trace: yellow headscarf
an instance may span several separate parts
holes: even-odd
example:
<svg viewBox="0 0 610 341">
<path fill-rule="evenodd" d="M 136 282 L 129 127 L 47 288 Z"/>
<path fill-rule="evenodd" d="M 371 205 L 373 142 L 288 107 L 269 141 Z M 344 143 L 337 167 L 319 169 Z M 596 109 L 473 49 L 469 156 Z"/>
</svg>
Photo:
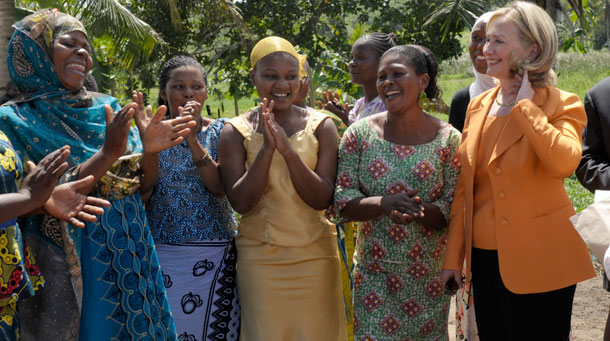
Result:
<svg viewBox="0 0 610 341">
<path fill-rule="evenodd" d="M 304 63 L 306 58 L 301 57 L 305 55 L 299 55 L 294 47 L 290 42 L 283 38 L 275 36 L 270 36 L 260 40 L 253 48 L 250 57 L 252 70 L 258 62 L 267 55 L 277 52 L 284 52 L 289 54 L 296 58 L 299 64 L 299 73 L 300 77 L 306 76 L 304 68 Z"/>
</svg>

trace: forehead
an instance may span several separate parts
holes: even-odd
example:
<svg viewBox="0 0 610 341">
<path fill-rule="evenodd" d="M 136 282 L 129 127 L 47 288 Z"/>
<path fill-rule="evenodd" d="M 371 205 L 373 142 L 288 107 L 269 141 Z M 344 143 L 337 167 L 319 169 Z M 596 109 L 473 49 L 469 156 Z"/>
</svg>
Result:
<svg viewBox="0 0 610 341">
<path fill-rule="evenodd" d="M 511 36 L 518 35 L 517 27 L 512 21 L 505 17 L 500 17 L 495 20 L 491 22 L 491 24 L 487 26 L 487 35 L 504 36 Z"/>
<path fill-rule="evenodd" d="M 380 62 L 380 66 L 379 70 L 387 68 L 400 68 L 404 67 L 408 68 L 412 68 L 413 66 L 410 59 L 408 57 L 398 53 L 391 53 L 386 55 L 382 58 Z"/>
<path fill-rule="evenodd" d="M 370 53 L 376 53 L 374 48 L 371 42 L 366 39 L 359 39 L 353 44 L 351 52 L 352 54 L 359 53 L 363 54 Z"/>
<path fill-rule="evenodd" d="M 479 22 L 473 27 L 471 32 L 473 33 L 482 31 L 483 32 L 487 31 L 486 30 L 487 23 L 482 21 L 480 22 Z"/>
<path fill-rule="evenodd" d="M 203 75 L 199 67 L 192 65 L 184 65 L 172 70 L 170 77 L 170 81 L 174 81 L 179 80 L 196 78 L 203 81 Z"/>
<path fill-rule="evenodd" d="M 259 70 L 277 70 L 275 71 L 284 70 L 294 70 L 299 71 L 299 64 L 296 58 L 288 53 L 282 52 L 276 52 L 268 55 L 259 60 L 255 67 Z"/>
<path fill-rule="evenodd" d="M 70 32 L 64 33 L 58 36 L 57 35 L 57 39 L 69 39 L 75 41 L 84 43 L 88 43 L 88 40 L 86 36 L 83 32 L 77 31 L 72 31 Z"/>
</svg>

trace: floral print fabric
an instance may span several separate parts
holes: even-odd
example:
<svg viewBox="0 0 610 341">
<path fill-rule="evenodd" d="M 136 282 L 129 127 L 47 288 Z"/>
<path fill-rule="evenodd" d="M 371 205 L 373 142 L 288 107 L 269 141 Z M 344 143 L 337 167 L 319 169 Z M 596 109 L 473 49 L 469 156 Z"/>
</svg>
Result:
<svg viewBox="0 0 610 341">
<path fill-rule="evenodd" d="M 450 296 L 445 294 L 439 278 L 443 254 L 447 239 L 447 228 L 437 232 L 416 222 L 404 225 L 395 224 L 386 216 L 361 223 L 357 235 L 354 274 L 354 335 L 357 340 L 448 339 L 447 322 Z M 457 151 L 461 136 L 457 130 L 446 125 L 432 142 L 421 145 L 398 145 L 381 139 L 370 125 L 368 118 L 357 121 L 347 129 L 340 145 L 335 197 L 335 205 L 341 210 L 350 200 L 360 197 L 385 196 L 417 188 L 422 201 L 436 205 L 448 221 L 455 186 L 460 169 Z"/>
<path fill-rule="evenodd" d="M 27 246 L 23 241 L 16 219 L 0 222 L 0 338 L 4 340 L 19 340 L 19 321 L 16 309 L 16 304 L 18 300 L 31 296 L 44 285 L 44 280 L 40 275 L 40 271 Z M 0 194 L 13 193 L 18 191 L 17 181 L 22 177 L 22 165 L 7 137 L 0 130 Z"/>
</svg>

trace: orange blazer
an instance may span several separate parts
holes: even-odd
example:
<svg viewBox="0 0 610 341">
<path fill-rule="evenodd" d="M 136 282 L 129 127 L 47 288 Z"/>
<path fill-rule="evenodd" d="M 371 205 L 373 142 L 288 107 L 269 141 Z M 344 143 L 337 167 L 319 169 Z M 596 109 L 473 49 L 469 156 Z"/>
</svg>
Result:
<svg viewBox="0 0 610 341">
<path fill-rule="evenodd" d="M 564 179 L 573 173 L 581 160 L 581 134 L 587 119 L 582 103 L 576 95 L 551 87 L 536 89 L 532 100 L 522 100 L 514 106 L 487 165 L 494 196 L 497 247 L 501 277 L 506 287 L 512 292 L 519 294 L 546 292 L 566 287 L 595 276 L 588 248 L 568 219 L 576 213 L 564 188 Z M 465 256 L 467 280 L 470 281 L 472 239 L 474 170 L 476 166 L 477 149 L 485 119 L 499 90 L 499 86 L 473 99 L 469 104 L 465 126 L 459 151 L 462 170 L 457 182 L 450 220 L 448 242 L 443 262 L 443 269 L 461 270 Z"/>
</svg>

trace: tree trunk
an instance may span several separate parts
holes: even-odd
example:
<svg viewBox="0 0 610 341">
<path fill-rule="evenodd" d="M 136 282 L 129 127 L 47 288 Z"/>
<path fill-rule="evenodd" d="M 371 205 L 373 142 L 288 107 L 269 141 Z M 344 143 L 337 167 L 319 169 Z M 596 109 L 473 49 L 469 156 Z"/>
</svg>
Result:
<svg viewBox="0 0 610 341">
<path fill-rule="evenodd" d="M 236 95 L 232 96 L 234 97 L 235 115 L 235 116 L 239 116 L 239 114 L 238 99 Z"/>
<path fill-rule="evenodd" d="M 6 85 L 10 80 L 8 69 L 6 62 L 9 42 L 13 33 L 13 29 L 11 26 L 15 20 L 15 7 L 14 0 L 0 0 L 0 95 L 6 91 Z"/>
</svg>

